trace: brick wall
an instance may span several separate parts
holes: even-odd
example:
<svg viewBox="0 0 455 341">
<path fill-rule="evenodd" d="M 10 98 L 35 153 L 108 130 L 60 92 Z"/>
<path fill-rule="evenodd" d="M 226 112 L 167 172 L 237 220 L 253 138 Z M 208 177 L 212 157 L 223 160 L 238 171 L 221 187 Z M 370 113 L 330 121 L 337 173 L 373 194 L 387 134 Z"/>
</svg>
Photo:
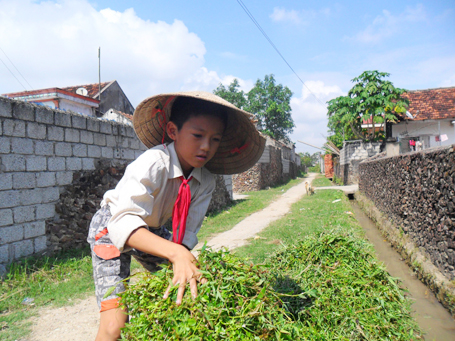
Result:
<svg viewBox="0 0 455 341">
<path fill-rule="evenodd" d="M 115 185 L 115 178 L 124 166 L 132 161 L 146 149 L 138 139 L 132 127 L 113 122 L 101 121 L 95 118 L 88 117 L 0 97 L 0 273 L 5 272 L 5 265 L 16 259 L 49 250 L 58 249 L 72 244 L 77 246 L 86 232 L 93 202 L 96 206 L 105 190 Z M 85 184 L 80 180 L 96 176 L 100 172 L 107 173 L 111 178 L 104 176 L 97 179 L 105 183 L 90 183 L 95 190 L 96 199 L 92 190 L 85 196 L 77 196 Z M 68 208 L 74 206 L 84 218 L 74 222 L 75 212 Z M 224 191 L 219 191 L 220 195 L 225 196 Z M 115 171 L 117 175 L 108 174 Z"/>
<path fill-rule="evenodd" d="M 382 213 L 386 215 L 401 232 L 410 237 L 417 247 L 424 251 L 439 270 L 452 281 L 455 277 L 455 145 L 448 147 L 440 147 L 412 153 L 362 162 L 359 166 L 360 176 L 359 189 Z"/>
</svg>

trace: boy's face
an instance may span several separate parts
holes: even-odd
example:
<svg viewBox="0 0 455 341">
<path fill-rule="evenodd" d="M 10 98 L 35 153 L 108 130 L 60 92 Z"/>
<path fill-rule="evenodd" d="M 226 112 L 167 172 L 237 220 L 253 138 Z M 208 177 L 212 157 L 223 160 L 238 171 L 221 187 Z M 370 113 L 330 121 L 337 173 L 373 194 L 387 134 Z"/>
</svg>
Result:
<svg viewBox="0 0 455 341">
<path fill-rule="evenodd" d="M 224 125 L 221 119 L 210 116 L 201 115 L 191 117 L 184 123 L 179 131 L 176 125 L 172 121 L 167 123 L 167 131 L 169 136 L 174 142 L 175 149 L 179 159 L 180 164 L 184 173 L 187 178 L 193 169 L 203 167 L 215 154 L 220 144 L 224 129 Z"/>
</svg>

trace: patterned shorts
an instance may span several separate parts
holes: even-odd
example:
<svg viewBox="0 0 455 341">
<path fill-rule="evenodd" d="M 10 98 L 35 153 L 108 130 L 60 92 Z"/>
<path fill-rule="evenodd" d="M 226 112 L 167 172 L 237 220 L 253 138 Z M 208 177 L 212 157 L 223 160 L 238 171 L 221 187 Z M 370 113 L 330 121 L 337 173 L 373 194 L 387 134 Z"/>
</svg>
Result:
<svg viewBox="0 0 455 341">
<path fill-rule="evenodd" d="M 117 294 L 123 292 L 125 288 L 123 281 L 130 276 L 131 255 L 148 271 L 154 272 L 160 269 L 160 264 L 168 263 L 168 260 L 145 253 L 135 249 L 122 253 L 113 245 L 109 237 L 107 226 L 111 216 L 108 206 L 104 206 L 93 216 L 90 226 L 87 240 L 91 247 L 93 270 L 97 302 L 101 312 L 118 307 L 118 298 Z M 154 229 L 150 229 L 151 232 L 163 238 L 170 240 L 172 235 L 165 227 Z M 107 291 L 115 285 L 115 289 L 108 297 L 103 298 Z"/>
</svg>

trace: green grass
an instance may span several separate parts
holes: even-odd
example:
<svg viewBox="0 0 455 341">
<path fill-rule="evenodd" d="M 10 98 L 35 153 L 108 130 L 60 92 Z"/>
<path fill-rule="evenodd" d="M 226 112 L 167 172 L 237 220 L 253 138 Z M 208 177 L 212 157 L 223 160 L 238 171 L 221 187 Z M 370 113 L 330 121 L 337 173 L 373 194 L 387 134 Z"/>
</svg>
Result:
<svg viewBox="0 0 455 341">
<path fill-rule="evenodd" d="M 274 222 L 259 234 L 259 238 L 251 240 L 251 243 L 235 250 L 236 254 L 250 259 L 255 263 L 263 261 L 277 250 L 284 245 L 291 245 L 306 236 L 312 234 L 333 229 L 335 228 L 352 231 L 360 237 L 364 236 L 362 229 L 353 215 L 345 213 L 350 211 L 350 205 L 348 200 L 342 191 L 332 190 L 316 191 L 313 196 L 305 196 L 299 201 L 292 205 L 290 212 L 282 218 Z M 333 204 L 332 202 L 339 199 L 341 200 Z"/>
<path fill-rule="evenodd" d="M 285 184 L 270 188 L 265 190 L 242 193 L 249 196 L 245 199 L 240 199 L 233 202 L 231 206 L 225 208 L 223 211 L 210 214 L 204 221 L 202 226 L 198 234 L 198 238 L 200 242 L 204 242 L 216 235 L 232 228 L 242 220 L 253 213 L 261 210 L 268 206 L 271 202 L 290 188 L 303 181 L 303 178 L 298 178 L 289 181 Z"/>
<path fill-rule="evenodd" d="M 95 290 L 92 278 L 92 267 L 89 248 L 61 253 L 53 257 L 28 258 L 18 263 L 14 263 L 9 267 L 7 275 L 1 283 L 0 290 L 0 340 L 16 340 L 28 334 L 30 326 L 25 321 L 36 313 L 37 309 L 48 305 L 61 306 L 70 304 L 75 299 L 83 297 L 89 292 L 91 293 Z M 25 298 L 34 299 L 30 305 L 21 304 Z"/>
<path fill-rule="evenodd" d="M 312 182 L 312 186 L 315 187 L 322 187 L 331 186 L 333 185 L 332 182 L 323 175 L 318 175 Z"/>
<path fill-rule="evenodd" d="M 390 276 L 374 254 L 372 245 L 364 239 L 364 231 L 350 212 L 350 205 L 347 198 L 340 190 L 323 190 L 310 197 L 305 196 L 291 207 L 291 212 L 268 227 L 247 245 L 233 251 L 238 257 L 250 259 L 253 263 L 266 265 L 277 277 L 277 288 L 279 292 L 292 294 L 285 300 L 291 314 L 302 323 L 301 330 L 305 339 L 324 340 L 414 340 L 421 339 L 421 333 L 415 321 L 411 316 L 411 302 L 404 296 L 404 289 L 399 287 L 399 281 Z"/>
</svg>

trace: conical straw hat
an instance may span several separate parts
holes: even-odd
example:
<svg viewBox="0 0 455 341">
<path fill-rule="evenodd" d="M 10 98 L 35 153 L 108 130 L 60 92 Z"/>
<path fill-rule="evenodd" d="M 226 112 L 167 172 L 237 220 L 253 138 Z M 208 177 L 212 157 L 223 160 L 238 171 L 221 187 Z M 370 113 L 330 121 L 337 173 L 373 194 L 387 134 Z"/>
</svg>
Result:
<svg viewBox="0 0 455 341">
<path fill-rule="evenodd" d="M 252 122 L 253 115 L 236 107 L 222 98 L 211 93 L 199 91 L 191 92 L 180 92 L 156 95 L 143 100 L 136 109 L 133 116 L 133 124 L 136 134 L 143 144 L 149 148 L 153 147 L 162 143 L 164 136 L 164 142 L 168 143 L 172 142 L 165 132 L 166 123 L 169 122 L 172 106 L 176 98 L 181 96 L 195 98 L 218 104 L 224 107 L 227 113 L 227 126 L 216 154 L 205 166 L 210 171 L 215 174 L 234 174 L 243 172 L 252 167 L 259 159 L 262 155 L 265 145 L 266 140 L 256 128 Z M 164 111 L 165 115 L 165 119 L 160 113 Z"/>
</svg>

